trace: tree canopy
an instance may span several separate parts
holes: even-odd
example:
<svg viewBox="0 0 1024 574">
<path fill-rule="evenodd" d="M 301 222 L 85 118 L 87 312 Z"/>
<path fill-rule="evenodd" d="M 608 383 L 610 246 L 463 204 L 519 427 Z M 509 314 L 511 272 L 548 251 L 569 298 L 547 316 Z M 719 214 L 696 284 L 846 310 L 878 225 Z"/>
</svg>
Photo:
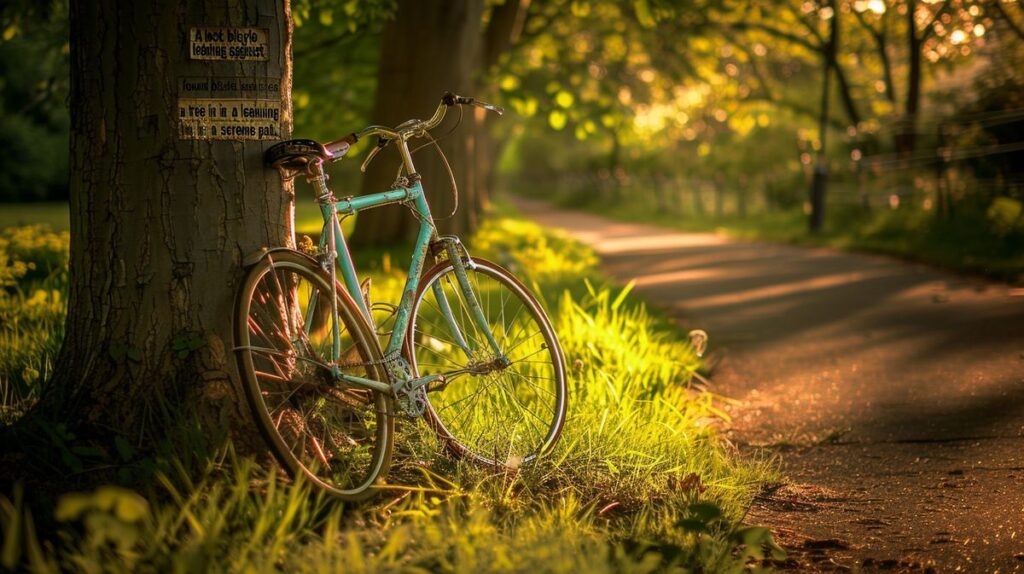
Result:
<svg viewBox="0 0 1024 574">
<path fill-rule="evenodd" d="M 549 180 L 551 175 L 605 185 L 633 176 L 698 180 L 713 186 L 772 188 L 783 202 L 800 202 L 821 141 L 817 127 L 821 110 L 821 80 L 831 22 L 837 23 L 838 43 L 831 67 L 835 80 L 827 97 L 835 102 L 824 121 L 837 137 L 826 156 L 840 180 L 876 160 L 876 168 L 890 174 L 897 158 L 922 167 L 941 144 L 1000 145 L 997 120 L 1012 121 L 1024 26 L 1024 12 L 1019 3 L 966 0 L 553 0 L 549 2 L 481 1 L 477 57 L 472 67 L 476 95 L 510 108 L 512 117 L 485 125 L 489 158 L 478 155 L 459 160 L 470 165 L 494 164 L 511 179 Z M 6 80 L 0 91 L 5 120 L 0 139 L 13 153 L 3 155 L 6 198 L 62 198 L 66 159 L 60 141 L 66 131 L 67 0 L 43 3 L 13 2 L 0 11 L 0 61 Z M 320 139 L 333 138 L 380 119 L 374 117 L 383 32 L 402 10 L 399 2 L 388 0 L 299 0 L 291 6 L 295 25 L 295 134 Z M 408 90 L 409 109 L 428 111 L 439 94 Z M 501 44 L 487 38 L 488 23 L 511 14 Z M 355 169 L 340 169 L 335 175 L 339 184 L 354 191 L 360 183 Z M 478 182 L 466 174 L 484 197 L 495 180 L 488 174 Z M 970 122 L 979 109 L 993 116 L 981 127 Z M 985 158 L 992 165 L 1004 165 L 1008 157 Z M 454 55 L 438 67 L 456 65 Z"/>
</svg>

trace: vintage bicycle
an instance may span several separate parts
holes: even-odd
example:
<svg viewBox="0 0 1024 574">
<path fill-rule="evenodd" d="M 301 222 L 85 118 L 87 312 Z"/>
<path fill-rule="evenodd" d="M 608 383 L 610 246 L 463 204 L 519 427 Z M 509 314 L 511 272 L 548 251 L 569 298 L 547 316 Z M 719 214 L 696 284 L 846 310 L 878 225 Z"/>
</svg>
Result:
<svg viewBox="0 0 1024 574">
<path fill-rule="evenodd" d="M 410 140 L 432 137 L 429 132 L 441 124 L 449 107 L 471 105 L 501 114 L 501 108 L 470 98 L 446 93 L 430 120 L 410 120 L 392 128 L 374 125 L 324 145 L 312 140 L 288 140 L 270 147 L 263 158 L 285 178 L 304 176 L 313 188 L 324 221 L 318 244 L 309 241 L 301 251 L 282 247 L 261 250 L 251 261 L 237 298 L 234 348 L 245 392 L 256 421 L 277 460 L 293 476 L 305 475 L 313 484 L 344 500 L 363 500 L 383 488 L 394 448 L 396 415 L 425 419 L 448 453 L 492 468 L 516 470 L 550 451 L 558 439 L 566 418 L 567 396 L 565 362 L 558 339 L 543 308 L 522 281 L 496 263 L 470 255 L 458 237 L 438 235 L 410 149 Z M 379 332 L 340 227 L 340 217 L 395 203 L 409 208 L 420 223 L 402 296 L 395 307 L 389 334 Z M 363 163 L 363 170 L 383 148 L 394 144 L 403 160 L 393 187 L 380 193 L 337 199 L 328 185 L 323 164 L 341 159 L 358 140 L 376 135 L 378 139 Z M 434 264 L 424 272 L 428 258 Z"/>
</svg>

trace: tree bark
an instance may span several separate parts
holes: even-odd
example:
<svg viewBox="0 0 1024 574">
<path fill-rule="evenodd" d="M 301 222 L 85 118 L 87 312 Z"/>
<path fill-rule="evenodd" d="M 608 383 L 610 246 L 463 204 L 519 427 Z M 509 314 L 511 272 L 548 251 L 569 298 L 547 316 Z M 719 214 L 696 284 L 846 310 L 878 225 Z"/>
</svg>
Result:
<svg viewBox="0 0 1024 574">
<path fill-rule="evenodd" d="M 393 126 L 411 118 L 423 118 L 431 114 L 445 90 L 470 96 L 474 86 L 473 77 L 481 42 L 481 23 L 484 7 L 482 0 L 399 0 L 395 19 L 386 25 L 382 34 L 382 46 L 373 123 Z M 448 217 L 454 207 L 448 174 L 432 147 L 424 148 L 414 159 L 440 232 L 462 234 L 472 229 L 476 222 L 474 191 L 478 188 L 473 167 L 474 145 L 473 129 L 462 129 L 441 141 L 440 145 L 452 168 L 459 191 L 459 202 L 462 206 L 453 217 Z M 416 222 L 404 207 L 388 207 L 359 213 L 351 243 L 356 247 L 385 245 L 410 241 L 416 229 Z M 363 181 L 362 194 L 384 191 L 393 183 L 400 158 L 393 150 L 375 160 Z M 472 110 L 466 110 L 465 127 L 472 128 L 474 120 Z M 450 118 L 436 132 L 440 135 L 456 121 Z M 450 115 L 458 117 L 458 109 L 452 109 Z"/>
<path fill-rule="evenodd" d="M 823 74 L 821 108 L 819 126 L 819 133 L 820 145 L 814 171 L 810 196 L 811 211 L 808 224 L 810 233 L 820 233 L 824 225 L 828 175 L 827 141 L 830 93 L 830 78 L 832 70 L 837 70 L 836 61 L 839 31 L 838 23 L 840 11 L 834 10 L 830 23 L 830 33 L 822 53 L 823 57 Z M 836 4 L 832 1 L 830 5 Z"/>
<path fill-rule="evenodd" d="M 908 158 L 913 155 L 916 148 L 916 130 L 917 118 L 919 110 L 922 69 L 922 57 L 921 50 L 924 39 L 925 33 L 918 33 L 915 17 L 916 11 L 916 0 L 909 0 L 907 8 L 907 21 L 908 55 L 907 90 L 904 115 L 896 141 L 897 150 L 901 157 Z"/>
<path fill-rule="evenodd" d="M 165 422 L 153 415 L 195 406 L 202 422 L 222 424 L 248 420 L 232 353 L 232 322 L 235 291 L 243 276 L 243 259 L 262 246 L 292 243 L 292 187 L 283 188 L 278 172 L 263 167 L 262 152 L 275 140 L 291 132 L 291 20 L 288 0 L 191 0 L 183 2 L 126 2 L 115 0 L 80 0 L 71 2 L 71 205 L 70 289 L 65 341 L 54 371 L 35 410 L 27 415 L 54 418 L 91 431 L 93 437 L 122 435 L 142 444 L 166 433 Z M 184 77 L 250 78 L 266 77 L 280 80 L 280 91 L 270 99 L 280 104 L 280 132 L 261 141 L 183 139 L 179 135 L 179 101 Z M 191 28 L 198 27 L 266 28 L 268 55 L 266 61 L 217 61 L 194 59 L 190 49 Z"/>
<path fill-rule="evenodd" d="M 508 53 L 521 37 L 524 28 L 530 0 L 506 0 L 492 8 L 488 24 L 483 34 L 483 48 L 476 85 L 476 91 L 481 97 L 490 98 L 485 82 L 491 82 L 489 74 L 495 70 L 504 54 Z M 489 199 L 495 191 L 497 181 L 495 168 L 498 160 L 505 147 L 506 140 L 496 138 L 493 132 L 495 123 L 502 120 L 482 110 L 476 110 L 475 119 L 475 149 L 474 162 L 478 188 L 475 194 L 474 209 L 479 217 L 489 205 Z"/>
</svg>

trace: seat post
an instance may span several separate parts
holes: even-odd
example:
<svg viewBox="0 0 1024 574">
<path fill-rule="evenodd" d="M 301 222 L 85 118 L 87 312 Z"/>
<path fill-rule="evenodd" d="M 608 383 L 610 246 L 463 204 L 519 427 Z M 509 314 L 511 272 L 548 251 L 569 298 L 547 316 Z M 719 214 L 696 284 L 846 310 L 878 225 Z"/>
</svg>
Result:
<svg viewBox="0 0 1024 574">
<path fill-rule="evenodd" d="M 307 182 L 313 186 L 317 197 L 317 201 L 322 204 L 327 203 L 333 206 L 334 202 L 334 198 L 332 192 L 327 184 L 329 177 L 323 169 L 323 161 L 318 159 L 309 163 L 307 167 Z"/>
</svg>

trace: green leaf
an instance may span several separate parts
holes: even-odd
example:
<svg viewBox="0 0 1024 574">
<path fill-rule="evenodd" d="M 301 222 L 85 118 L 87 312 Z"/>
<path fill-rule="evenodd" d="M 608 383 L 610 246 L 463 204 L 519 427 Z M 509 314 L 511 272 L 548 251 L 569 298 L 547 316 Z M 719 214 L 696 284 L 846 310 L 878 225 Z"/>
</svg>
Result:
<svg viewBox="0 0 1024 574">
<path fill-rule="evenodd" d="M 121 342 L 115 342 L 111 344 L 108 352 L 112 359 L 118 364 L 123 363 L 126 359 L 135 362 L 140 362 L 142 359 L 142 354 L 140 350 L 125 343 Z"/>
<path fill-rule="evenodd" d="M 642 26 L 649 28 L 654 27 L 656 23 L 654 18 L 651 12 L 648 0 L 636 0 L 634 3 L 637 19 Z"/>
<path fill-rule="evenodd" d="M 706 522 L 694 519 L 681 519 L 676 524 L 677 527 L 687 532 L 692 533 L 706 532 L 708 530 Z"/>
<path fill-rule="evenodd" d="M 500 84 L 500 88 L 504 91 L 514 91 L 519 87 L 520 83 L 519 78 L 513 75 L 506 75 L 501 78 Z"/>
<path fill-rule="evenodd" d="M 616 297 L 612 303 L 611 308 L 613 311 L 617 311 L 634 287 L 636 282 L 634 278 L 626 285 Z"/>
<path fill-rule="evenodd" d="M 705 502 L 692 504 L 687 508 L 690 514 L 690 518 L 696 519 L 708 524 L 722 517 L 722 510 L 714 503 Z"/>
<path fill-rule="evenodd" d="M 134 456 L 135 452 L 134 448 L 122 435 L 117 435 L 114 440 L 115 449 L 117 450 L 118 454 L 123 462 L 129 462 Z"/>
<path fill-rule="evenodd" d="M 114 508 L 114 513 L 117 518 L 124 522 L 132 523 L 137 522 L 147 515 L 148 509 L 148 503 L 143 497 L 136 493 L 125 489 L 118 489 L 119 491 Z"/>
<path fill-rule="evenodd" d="M 28 366 L 26 366 L 22 372 L 22 378 L 24 382 L 29 384 L 33 383 L 39 379 L 40 374 L 38 370 Z"/>
<path fill-rule="evenodd" d="M 4 516 L 4 530 L 2 551 L 0 551 L 0 563 L 6 570 L 13 571 L 20 559 L 22 530 L 24 529 L 20 486 L 15 486 L 15 503 L 12 507 L 5 498 L 0 500 L 4 504 L 0 505 L 0 516 Z"/>
<path fill-rule="evenodd" d="M 553 129 L 561 131 L 565 126 L 567 122 L 567 117 L 565 113 L 559 110 L 555 110 L 549 113 L 549 124 Z"/>
<path fill-rule="evenodd" d="M 193 352 L 203 347 L 206 343 L 200 333 L 193 331 L 186 331 L 181 333 L 172 340 L 172 349 L 179 358 L 186 358 Z"/>
<path fill-rule="evenodd" d="M 746 546 L 746 554 L 761 560 L 765 559 L 765 554 L 764 549 L 767 548 L 771 559 L 776 560 L 783 560 L 787 557 L 787 553 L 775 542 L 769 529 L 765 527 L 747 527 L 739 530 L 733 534 L 734 541 L 738 543 Z"/>
<path fill-rule="evenodd" d="M 62 522 L 66 522 L 78 519 L 80 517 L 93 506 L 92 496 L 82 493 L 71 493 L 60 497 L 55 510 L 55 520 Z"/>
</svg>

